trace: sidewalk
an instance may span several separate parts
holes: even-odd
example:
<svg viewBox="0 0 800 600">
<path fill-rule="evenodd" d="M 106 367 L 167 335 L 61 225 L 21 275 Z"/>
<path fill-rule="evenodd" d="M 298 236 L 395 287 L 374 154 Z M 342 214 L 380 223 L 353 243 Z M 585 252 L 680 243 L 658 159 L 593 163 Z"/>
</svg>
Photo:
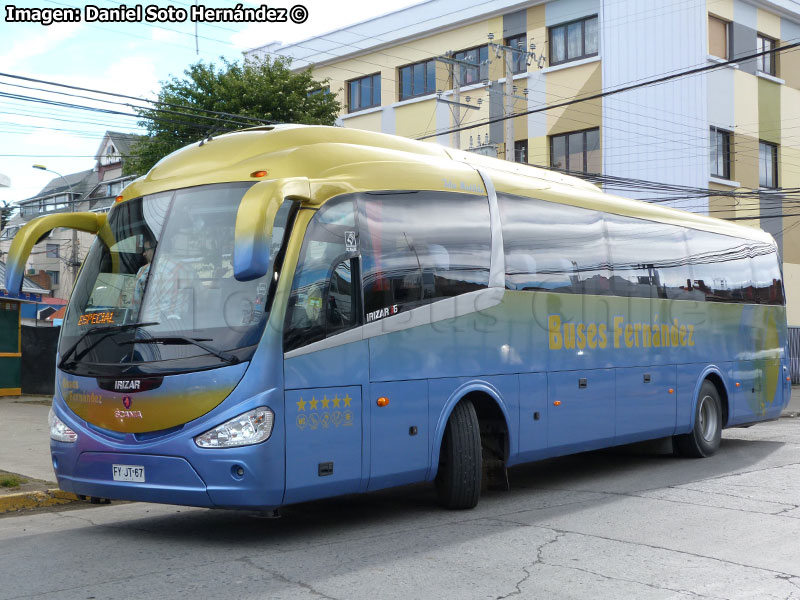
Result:
<svg viewBox="0 0 800 600">
<path fill-rule="evenodd" d="M 47 419 L 51 398 L 42 396 L 14 396 L 0 398 L 0 480 L 8 479 L 3 472 L 18 475 L 26 482 L 14 488 L 0 487 L 0 513 L 69 503 L 78 500 L 75 496 L 57 489 L 50 457 L 48 424 Z"/>
</svg>

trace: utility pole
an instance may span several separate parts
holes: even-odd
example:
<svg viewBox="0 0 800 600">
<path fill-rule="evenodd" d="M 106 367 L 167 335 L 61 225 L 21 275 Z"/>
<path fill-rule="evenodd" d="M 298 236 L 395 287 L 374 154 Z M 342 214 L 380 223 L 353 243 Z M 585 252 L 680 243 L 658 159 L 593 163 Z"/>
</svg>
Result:
<svg viewBox="0 0 800 600">
<path fill-rule="evenodd" d="M 504 120 L 503 140 L 505 149 L 504 156 L 506 160 L 515 161 L 515 139 L 513 118 L 509 118 L 514 110 L 514 101 L 518 99 L 528 101 L 528 87 L 525 88 L 524 97 L 516 96 L 513 83 L 513 68 L 515 61 L 524 62 L 528 66 L 535 60 L 539 68 L 543 68 L 545 60 L 544 55 L 535 53 L 536 45 L 531 41 L 529 51 L 521 46 L 516 48 L 509 46 L 494 43 L 494 34 L 489 32 L 489 48 L 495 50 L 495 56 L 499 59 L 502 55 L 505 79 L 502 105 Z"/>
<path fill-rule="evenodd" d="M 513 61 L 513 53 L 510 48 L 503 46 L 503 56 L 505 71 L 504 113 L 505 118 L 504 127 L 505 159 L 509 161 L 515 161 L 514 150 L 515 144 L 514 127 L 514 123 L 513 119 L 508 117 L 513 111 L 514 106 L 513 89 L 513 71 L 512 67 Z"/>
<path fill-rule="evenodd" d="M 453 64 L 451 67 L 453 86 L 453 104 L 451 107 L 455 123 L 454 129 L 459 127 L 460 123 L 460 77 L 456 74 L 460 75 L 459 66 Z M 456 132 L 452 132 L 451 147 L 455 149 L 460 149 L 460 132 Z"/>
<path fill-rule="evenodd" d="M 453 100 L 447 100 L 442 98 L 442 91 L 437 89 L 437 101 L 449 104 L 454 121 L 454 129 L 461 125 L 461 117 L 460 108 L 462 107 L 467 109 L 480 110 L 480 106 L 476 106 L 468 104 L 470 97 L 466 97 L 468 103 L 462 103 L 460 94 L 461 82 L 461 70 L 463 67 L 480 69 L 480 65 L 466 61 L 456 59 L 452 58 L 452 53 L 448 53 L 442 56 L 437 56 L 434 60 L 445 63 L 448 67 L 448 74 L 453 86 Z M 460 149 L 460 132 L 453 132 L 451 135 L 451 147 L 455 149 Z"/>
</svg>

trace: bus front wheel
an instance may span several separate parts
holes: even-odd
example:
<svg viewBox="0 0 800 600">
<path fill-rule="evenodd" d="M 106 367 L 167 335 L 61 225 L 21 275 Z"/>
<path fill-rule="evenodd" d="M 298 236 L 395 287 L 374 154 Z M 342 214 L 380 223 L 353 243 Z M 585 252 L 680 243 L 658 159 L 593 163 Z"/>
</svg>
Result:
<svg viewBox="0 0 800 600">
<path fill-rule="evenodd" d="M 482 465 L 481 443 L 479 422 L 473 404 L 468 400 L 462 400 L 454 409 L 447 423 L 440 452 L 439 465 L 436 481 L 436 488 L 440 504 L 449 509 L 465 509 L 474 508 L 478 503 L 481 487 Z"/>
<path fill-rule="evenodd" d="M 711 381 L 705 380 L 701 387 L 695 409 L 694 427 L 688 434 L 680 435 L 673 437 L 677 453 L 683 456 L 698 458 L 707 457 L 713 455 L 719 447 L 721 439 L 722 419 L 721 401 L 716 387 Z"/>
</svg>

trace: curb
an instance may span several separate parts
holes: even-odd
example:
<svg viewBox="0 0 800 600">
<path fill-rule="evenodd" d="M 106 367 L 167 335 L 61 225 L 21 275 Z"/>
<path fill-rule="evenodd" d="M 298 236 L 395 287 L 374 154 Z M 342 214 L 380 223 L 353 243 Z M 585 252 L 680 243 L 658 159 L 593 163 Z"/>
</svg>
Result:
<svg viewBox="0 0 800 600">
<path fill-rule="evenodd" d="M 0 496 L 0 514 L 9 512 L 67 504 L 78 501 L 80 499 L 74 494 L 57 489 L 49 489 L 51 490 L 29 492 Z"/>
</svg>

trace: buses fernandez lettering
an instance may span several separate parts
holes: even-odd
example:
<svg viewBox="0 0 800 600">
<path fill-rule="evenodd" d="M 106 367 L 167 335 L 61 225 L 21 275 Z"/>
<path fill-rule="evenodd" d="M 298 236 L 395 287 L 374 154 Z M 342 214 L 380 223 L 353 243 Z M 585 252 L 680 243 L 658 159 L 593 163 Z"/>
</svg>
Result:
<svg viewBox="0 0 800 600">
<path fill-rule="evenodd" d="M 691 347 L 695 345 L 693 336 L 695 327 L 693 324 L 682 324 L 675 318 L 672 323 L 626 323 L 624 317 L 618 316 L 613 318 L 613 325 L 611 333 L 605 323 L 562 323 L 561 315 L 548 315 L 548 330 L 549 346 L 550 350 L 597 348 L 604 349 L 608 347 L 609 336 L 614 348 L 655 347 Z"/>
</svg>

